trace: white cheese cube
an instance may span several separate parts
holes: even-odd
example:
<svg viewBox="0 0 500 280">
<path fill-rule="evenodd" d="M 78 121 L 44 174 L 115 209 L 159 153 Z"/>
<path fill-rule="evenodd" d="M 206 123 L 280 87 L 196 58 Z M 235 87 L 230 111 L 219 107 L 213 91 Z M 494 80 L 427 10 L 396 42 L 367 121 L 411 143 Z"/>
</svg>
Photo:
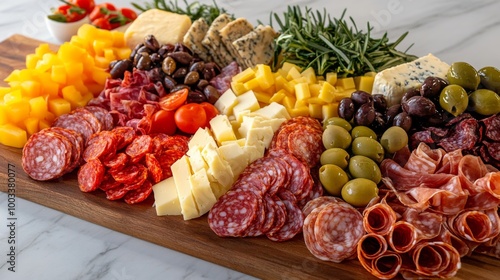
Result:
<svg viewBox="0 0 500 280">
<path fill-rule="evenodd" d="M 188 152 L 186 153 L 189 157 L 190 166 L 193 173 L 198 171 L 202 169 L 204 170 L 208 169 L 208 166 L 204 160 L 201 154 L 201 150 L 203 149 L 203 146 L 197 145 L 188 150 Z"/>
<path fill-rule="evenodd" d="M 216 202 L 216 198 L 211 188 L 210 183 L 208 179 L 207 174 L 205 169 L 201 169 L 195 172 L 189 177 L 189 181 L 191 186 L 193 195 L 199 212 L 199 216 L 201 216 L 208 212 L 215 203 Z"/>
<path fill-rule="evenodd" d="M 181 209 L 177 191 L 173 176 L 166 179 L 159 182 L 152 187 L 154 195 L 155 203 L 155 208 L 158 216 L 169 215 L 181 215 Z"/>
<path fill-rule="evenodd" d="M 220 146 L 222 142 L 236 140 L 236 136 L 233 130 L 233 128 L 227 116 L 225 115 L 216 115 L 211 121 L 210 119 L 210 124 L 211 130 L 213 133 L 215 139 Z"/>
<path fill-rule="evenodd" d="M 187 220 L 199 217 L 200 216 L 194 198 L 189 180 L 189 177 L 192 175 L 188 157 L 184 155 L 171 166 L 171 168 L 179 200 L 181 208 L 181 210 L 184 220 Z"/>
<path fill-rule="evenodd" d="M 236 120 L 240 122 L 242 121 L 242 117 L 243 115 L 257 110 L 261 108 L 258 101 L 253 91 L 251 90 L 250 90 L 238 96 L 237 97 L 237 102 L 238 102 L 233 108 L 233 113 L 236 118 Z"/>
<path fill-rule="evenodd" d="M 207 173 L 208 175 L 225 188 L 227 188 L 231 186 L 233 182 L 233 174 L 230 166 L 228 162 L 223 159 L 219 154 L 217 146 L 212 144 L 207 144 L 203 149 L 201 153 L 204 159 L 208 166 Z"/>
<path fill-rule="evenodd" d="M 273 137 L 274 132 L 270 126 L 265 126 L 267 127 L 259 127 L 250 129 L 247 134 L 245 146 L 255 146 L 259 152 L 260 153 L 264 154 L 265 151 L 269 146 Z"/>
<path fill-rule="evenodd" d="M 252 115 L 257 115 L 262 116 L 269 119 L 281 119 L 279 118 L 289 119 L 291 118 L 286 108 L 282 105 L 276 102 L 273 102 L 253 112 Z"/>
<path fill-rule="evenodd" d="M 248 156 L 244 149 L 240 146 L 238 142 L 234 141 L 223 145 L 218 148 L 221 156 L 228 162 L 232 169 L 233 175 L 235 181 L 240 174 L 245 168 L 248 164 L 249 157 Z"/>
<path fill-rule="evenodd" d="M 449 65 L 431 54 L 429 54 L 410 62 L 386 69 L 376 74 L 373 86 L 372 94 L 383 94 L 387 100 L 388 106 L 399 104 L 405 92 L 409 89 L 419 87 L 427 77 L 432 76 L 446 79 L 446 75 L 451 65 Z"/>
<path fill-rule="evenodd" d="M 191 149 L 192 147 L 199 146 L 204 147 L 206 144 L 213 143 L 215 146 L 216 144 L 215 140 L 211 132 L 208 128 L 199 128 L 191 138 L 188 143 L 188 148 Z"/>
<path fill-rule="evenodd" d="M 234 106 L 238 103 L 237 97 L 230 87 L 229 89 L 224 92 L 214 104 L 215 108 L 216 107 L 220 114 L 227 115 L 232 115 Z"/>
<path fill-rule="evenodd" d="M 258 159 L 264 156 L 264 151 L 259 150 L 256 146 L 248 146 L 244 145 L 243 148 L 248 157 L 248 162 L 249 164 Z"/>
</svg>

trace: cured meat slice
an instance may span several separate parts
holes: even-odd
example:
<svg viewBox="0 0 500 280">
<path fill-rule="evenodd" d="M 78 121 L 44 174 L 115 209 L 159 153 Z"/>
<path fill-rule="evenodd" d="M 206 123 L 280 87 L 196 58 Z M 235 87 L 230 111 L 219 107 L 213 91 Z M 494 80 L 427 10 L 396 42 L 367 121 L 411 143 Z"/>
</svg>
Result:
<svg viewBox="0 0 500 280">
<path fill-rule="evenodd" d="M 305 244 L 308 249 L 311 253 L 313 255 L 320 260 L 329 261 L 328 255 L 324 248 L 319 245 L 316 239 L 314 228 L 317 218 L 322 208 L 326 206 L 326 204 L 322 204 L 322 205 L 315 208 L 307 215 L 304 221 L 303 228 L 303 235 Z"/>
<path fill-rule="evenodd" d="M 120 126 L 121 127 L 116 127 L 111 130 L 114 134 L 118 136 L 117 150 L 119 150 L 123 148 L 128 146 L 135 138 L 136 137 L 136 133 L 134 129 L 132 127 Z"/>
<path fill-rule="evenodd" d="M 275 208 L 275 214 L 273 223 L 270 229 L 266 232 L 266 236 L 269 235 L 273 235 L 282 228 L 286 221 L 286 214 L 287 216 L 286 208 L 285 204 L 276 196 L 275 196 L 270 197 L 274 200 L 275 204 L 273 205 Z"/>
<path fill-rule="evenodd" d="M 103 165 L 100 160 L 96 159 L 92 159 L 81 166 L 78 172 L 78 181 L 79 187 L 82 192 L 91 192 L 97 190 L 101 184 L 104 178 L 105 173 L 105 169 Z"/>
<path fill-rule="evenodd" d="M 257 215 L 259 205 L 260 197 L 252 191 L 244 190 L 230 190 L 222 196 L 219 199 L 210 210 L 208 216 L 208 222 L 210 227 L 214 232 L 217 235 L 221 237 L 239 237 L 243 236 L 246 230 L 250 227 Z"/>
<path fill-rule="evenodd" d="M 302 231 L 303 224 L 304 220 L 304 216 L 300 208 L 295 204 L 294 198 L 291 193 L 285 200 L 282 196 L 281 199 L 284 204 L 286 208 L 286 220 L 283 226 L 278 230 L 274 232 L 267 234 L 267 236 L 270 240 L 280 242 L 290 240 Z M 282 195 L 286 193 L 281 193 Z"/>
<path fill-rule="evenodd" d="M 105 191 L 106 195 L 106 198 L 109 200 L 118 200 L 123 198 L 128 192 L 128 190 L 127 190 L 120 185 L 120 186 L 110 189 L 109 189 Z"/>
<path fill-rule="evenodd" d="M 262 228 L 264 224 L 266 221 L 266 207 L 263 201 L 263 200 L 262 196 L 258 201 L 258 205 L 256 211 L 256 215 L 252 223 L 243 234 L 243 236 L 247 237 L 254 237 L 259 236 L 263 234 Z"/>
<path fill-rule="evenodd" d="M 369 233 L 364 235 L 359 241 L 357 247 L 357 252 L 358 258 L 364 267 L 363 260 L 371 260 L 381 256 L 387 251 L 388 245 L 385 237 L 382 235 L 374 233 Z M 371 263 L 370 266 L 371 269 Z"/>
<path fill-rule="evenodd" d="M 272 157 L 265 156 L 254 161 L 245 168 L 239 176 L 238 180 L 257 181 L 263 182 L 257 185 L 265 187 L 264 188 L 261 193 L 268 193 L 272 195 L 276 194 L 280 189 L 284 187 L 285 180 L 286 178 L 283 173 L 288 171 L 281 168 L 282 166 Z"/>
<path fill-rule="evenodd" d="M 93 133 L 96 133 L 102 131 L 102 124 L 96 116 L 91 112 L 85 108 L 78 108 L 69 113 L 78 116 L 82 119 L 88 122 L 91 126 L 93 130 Z"/>
<path fill-rule="evenodd" d="M 108 173 L 107 172 L 104 176 L 104 178 L 99 187 L 101 190 L 106 192 L 108 190 L 120 187 L 122 184 L 122 183 L 115 181 L 113 177 Z"/>
<path fill-rule="evenodd" d="M 277 207 L 276 202 L 270 195 L 266 194 L 263 197 L 263 202 L 266 215 L 266 217 L 261 227 L 262 234 L 265 234 L 270 231 L 275 223 L 275 218 L 277 210 Z"/>
<path fill-rule="evenodd" d="M 500 219 L 498 215 L 497 209 L 490 209 L 481 211 L 473 210 L 465 210 L 453 217 L 449 218 L 447 222 L 448 228 L 452 233 L 467 241 L 470 241 L 476 243 L 482 243 L 490 241 L 500 233 Z"/>
<path fill-rule="evenodd" d="M 364 258 L 362 256 L 358 258 L 363 267 L 374 276 L 380 279 L 391 279 L 395 277 L 402 270 L 403 264 L 403 260 L 400 254 L 387 250 L 387 251 L 377 256 L 372 259 Z M 406 279 L 411 279 L 410 277 Z"/>
<path fill-rule="evenodd" d="M 125 167 L 119 170 L 109 170 L 109 172 L 114 179 L 118 182 L 125 184 L 133 184 L 137 183 L 140 179 L 143 173 L 146 171 L 146 175 L 147 175 L 147 171 L 143 165 L 137 164 L 130 164 Z"/>
<path fill-rule="evenodd" d="M 148 135 L 142 135 L 138 136 L 126 147 L 125 152 L 130 158 L 130 162 L 137 163 L 143 159 L 146 154 L 152 152 L 153 148 L 153 143 L 152 138 Z"/>
<path fill-rule="evenodd" d="M 171 177 L 172 175 L 171 167 L 173 163 L 174 163 L 184 155 L 185 153 L 182 152 L 177 150 L 167 150 L 155 155 L 162 169 L 162 179 L 165 179 Z"/>
<path fill-rule="evenodd" d="M 387 239 L 391 249 L 398 253 L 405 253 L 411 250 L 416 245 L 419 240 L 419 237 L 416 229 L 413 224 L 403 221 L 399 221 L 394 224 L 392 230 L 388 234 Z"/>
<path fill-rule="evenodd" d="M 129 156 L 127 154 L 120 152 L 108 157 L 104 160 L 103 161 L 104 166 L 105 166 L 111 170 L 116 171 L 120 170 L 126 166 L 129 160 Z"/>
<path fill-rule="evenodd" d="M 461 121 L 453 127 L 454 128 L 449 136 L 440 140 L 438 145 L 448 152 L 460 149 L 466 150 L 471 149 L 475 146 L 479 139 L 477 131 L 479 127 L 478 121 L 472 118 L 468 118 Z"/>
<path fill-rule="evenodd" d="M 425 277 L 432 277 L 449 278 L 455 276 L 461 266 L 461 260 L 458 252 L 452 245 L 442 242 L 422 242 L 417 244 L 410 254 L 415 269 L 410 269 L 406 268 L 401 271 L 404 278 L 410 277 L 413 278 L 416 276 Z"/>
<path fill-rule="evenodd" d="M 480 121 L 483 125 L 484 124 L 485 129 L 484 134 L 484 136 L 494 141 L 499 142 L 500 142 L 500 114 L 496 114 L 496 115 L 491 116 Z"/>
<path fill-rule="evenodd" d="M 152 192 L 153 191 L 152 187 L 152 183 L 148 180 L 145 180 L 141 185 L 139 188 L 129 191 L 124 195 L 124 201 L 128 204 L 136 204 L 142 202 L 148 198 Z"/>
<path fill-rule="evenodd" d="M 369 233 L 375 233 L 381 235 L 385 235 L 392 231 L 397 219 L 397 216 L 395 212 L 387 203 L 385 199 L 382 199 L 382 201 L 371 206 L 367 208 L 363 212 L 363 222 L 364 230 Z"/>
<path fill-rule="evenodd" d="M 177 150 L 182 152 L 185 153 L 187 152 L 189 148 L 188 146 L 189 138 L 185 136 L 181 135 L 172 135 L 174 136 L 169 136 L 162 144 L 164 149 Z"/>
<path fill-rule="evenodd" d="M 85 109 L 92 113 L 99 121 L 100 122 L 102 126 L 102 130 L 109 130 L 113 129 L 114 125 L 113 122 L 113 118 L 109 111 L 101 107 L 95 106 L 86 106 Z"/>
<path fill-rule="evenodd" d="M 320 122 L 316 119 L 310 117 L 300 116 L 296 116 L 298 117 L 291 118 L 283 122 L 281 126 L 282 128 L 289 126 L 289 125 L 298 124 L 309 127 L 314 128 L 314 129 L 322 132 L 323 128 Z"/>
<path fill-rule="evenodd" d="M 64 114 L 56 118 L 52 126 L 55 127 L 60 127 L 73 130 L 81 134 L 84 139 L 85 144 L 94 132 L 93 128 L 89 122 L 78 115 L 74 114 Z"/>
<path fill-rule="evenodd" d="M 322 196 L 315 199 L 309 200 L 306 204 L 302 209 L 303 213 L 306 217 L 316 208 L 323 206 L 329 203 L 342 203 L 340 202 L 346 203 L 340 198 L 332 196 Z"/>
<path fill-rule="evenodd" d="M 70 160 L 71 164 L 68 167 L 67 174 L 73 170 L 80 165 L 80 162 L 82 158 L 82 154 L 84 150 L 84 141 L 82 135 L 76 131 L 59 127 L 50 127 L 41 131 L 48 131 L 52 132 L 57 133 L 67 138 L 71 143 L 72 152 L 72 156 Z"/>
<path fill-rule="evenodd" d="M 144 182 L 148 180 L 148 172 L 144 165 L 140 164 L 135 165 L 138 167 L 138 171 L 132 181 L 130 181 L 126 183 L 124 183 L 124 188 L 129 191 L 134 190 L 141 188 L 144 183 Z"/>
<path fill-rule="evenodd" d="M 87 146 L 83 153 L 83 159 L 87 162 L 93 159 L 97 159 L 104 160 L 105 158 L 112 157 L 116 153 L 117 145 L 118 140 L 115 133 L 108 131 L 102 131 L 92 135 L 91 138 L 88 139 Z"/>
<path fill-rule="evenodd" d="M 427 173 L 434 174 L 438 168 L 438 166 L 442 159 L 445 153 L 444 149 L 432 149 L 426 145 L 420 145 L 411 153 L 410 157 L 404 166 L 407 170 L 423 173 Z"/>
<path fill-rule="evenodd" d="M 68 146 L 64 142 L 64 138 L 60 135 L 53 133 L 39 133 L 32 134 L 23 148 L 22 155 L 22 166 L 25 172 L 34 180 L 45 181 L 58 178 L 65 174 L 65 173 L 71 165 L 70 163 L 72 150 L 68 150 Z"/>
<path fill-rule="evenodd" d="M 299 130 L 295 130 L 289 134 L 288 139 L 287 145 L 288 149 L 293 155 L 306 164 L 310 168 L 318 165 L 320 160 L 321 155 L 324 150 L 324 146 L 322 140 L 322 131 L 319 132 L 313 128 L 306 126 Z"/>
<path fill-rule="evenodd" d="M 419 239 L 432 239 L 438 237 L 442 230 L 442 226 L 444 221 L 443 215 L 436 213 L 427 211 L 421 212 L 413 208 L 409 207 L 403 214 L 402 219 L 407 222 L 414 226 L 417 233 Z"/>
<path fill-rule="evenodd" d="M 345 203 L 329 203 L 323 207 L 317 217 L 314 228 L 314 232 L 317 243 L 327 254 L 327 259 L 333 262 L 339 263 L 346 259 L 352 258 L 356 254 L 358 242 L 364 234 L 363 223 L 363 216 L 355 208 Z"/>
<path fill-rule="evenodd" d="M 160 164 L 152 152 L 145 155 L 145 164 L 148 170 L 149 176 L 152 183 L 157 183 L 161 181 L 163 177 L 163 172 Z"/>
</svg>

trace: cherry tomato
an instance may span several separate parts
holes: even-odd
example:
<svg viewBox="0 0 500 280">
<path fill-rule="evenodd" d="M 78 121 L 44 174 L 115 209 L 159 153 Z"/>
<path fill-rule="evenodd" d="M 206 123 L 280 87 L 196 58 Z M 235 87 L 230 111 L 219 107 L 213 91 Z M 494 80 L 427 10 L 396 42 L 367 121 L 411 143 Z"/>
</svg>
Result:
<svg viewBox="0 0 500 280">
<path fill-rule="evenodd" d="M 78 21 L 82 19 L 86 16 L 86 11 L 83 9 L 75 6 L 69 5 L 61 5 L 52 13 L 54 14 L 47 16 L 51 19 L 55 21 L 64 22 L 74 22 Z"/>
<path fill-rule="evenodd" d="M 103 17 L 109 14 L 114 11 L 116 11 L 116 7 L 113 4 L 109 3 L 103 3 L 95 6 L 89 15 L 90 20 L 93 21 L 98 18 Z"/>
<path fill-rule="evenodd" d="M 216 107 L 210 103 L 208 102 L 203 102 L 199 104 L 203 107 L 207 116 L 207 121 L 208 125 L 211 119 L 212 119 L 219 114 L 219 113 Z"/>
<path fill-rule="evenodd" d="M 187 99 L 189 91 L 187 88 L 185 88 L 174 92 L 170 93 L 160 99 L 159 102 L 160 107 L 164 110 L 175 110 L 185 103 Z"/>
<path fill-rule="evenodd" d="M 183 105 L 176 110 L 174 115 L 176 125 L 180 130 L 186 133 L 190 134 L 194 134 L 200 127 L 203 128 L 207 126 L 207 117 L 204 108 L 200 104 L 196 103 L 189 103 Z"/>
<path fill-rule="evenodd" d="M 120 11 L 123 16 L 128 19 L 127 23 L 132 21 L 136 19 L 137 18 L 137 14 L 134 10 L 127 8 L 121 8 Z"/>
<path fill-rule="evenodd" d="M 69 0 L 68 2 L 71 4 L 75 5 L 85 10 L 88 14 L 91 13 L 95 6 L 95 1 L 93 0 Z"/>
<path fill-rule="evenodd" d="M 164 133 L 168 135 L 172 135 L 176 132 L 177 126 L 176 128 L 175 117 L 175 111 L 158 110 L 153 116 L 152 119 L 152 124 L 150 133 Z"/>
<path fill-rule="evenodd" d="M 112 29 L 111 25 L 107 19 L 103 17 L 99 18 L 98 18 L 93 21 L 92 20 L 92 25 L 96 26 L 96 27 L 101 29 L 110 30 Z"/>
</svg>

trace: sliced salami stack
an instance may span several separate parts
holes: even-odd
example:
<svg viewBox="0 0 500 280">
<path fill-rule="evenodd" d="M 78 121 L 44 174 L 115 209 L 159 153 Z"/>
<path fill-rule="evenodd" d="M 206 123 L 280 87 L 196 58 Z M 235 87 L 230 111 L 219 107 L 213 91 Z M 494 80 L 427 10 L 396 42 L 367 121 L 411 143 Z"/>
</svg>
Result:
<svg viewBox="0 0 500 280">
<path fill-rule="evenodd" d="M 251 163 L 241 174 L 230 190 L 220 198 L 210 211 L 208 215 L 209 227 L 220 237 L 245 237 L 266 235 L 271 241 L 285 241 L 291 239 L 301 232 L 304 220 L 304 215 L 301 209 L 309 200 L 322 195 L 322 186 L 313 179 L 307 166 L 289 152 L 281 149 L 273 149 L 265 156 Z"/>
<path fill-rule="evenodd" d="M 110 130 L 113 126 L 113 121 L 112 117 L 108 111 L 102 108 L 92 106 L 88 106 L 84 108 L 78 108 L 70 113 L 59 116 L 54 122 L 52 127 L 44 129 L 32 135 L 24 147 L 22 154 L 22 165 L 24 170 L 32 179 L 43 181 L 56 179 L 72 171 L 79 166 L 88 140 L 93 134 L 105 130 Z"/>
</svg>

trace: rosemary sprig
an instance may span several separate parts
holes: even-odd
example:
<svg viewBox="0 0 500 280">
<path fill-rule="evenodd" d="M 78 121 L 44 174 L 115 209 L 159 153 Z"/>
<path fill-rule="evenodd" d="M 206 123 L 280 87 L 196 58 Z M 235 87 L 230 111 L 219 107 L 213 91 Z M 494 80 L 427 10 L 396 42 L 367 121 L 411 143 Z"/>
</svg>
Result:
<svg viewBox="0 0 500 280">
<path fill-rule="evenodd" d="M 147 2 L 142 5 L 134 2 L 130 4 L 137 9 L 143 12 L 147 10 L 154 9 L 158 9 L 166 11 L 180 14 L 184 14 L 190 17 L 191 20 L 194 21 L 200 18 L 205 18 L 210 25 L 216 17 L 217 18 L 220 14 L 227 13 L 225 9 L 218 6 L 214 0 L 213 5 L 203 4 L 195 1 L 189 4 L 187 0 L 183 0 L 184 4 L 184 8 L 179 5 L 177 0 L 173 1 L 166 2 L 166 0 L 154 0 L 151 2 Z M 229 15 L 233 18 L 235 17 L 232 14 Z"/>
<path fill-rule="evenodd" d="M 416 59 L 414 55 L 407 54 L 408 49 L 402 52 L 395 49 L 409 33 L 407 32 L 402 35 L 394 42 L 390 43 L 386 32 L 381 38 L 371 38 L 372 27 L 367 23 L 366 33 L 358 28 L 353 18 L 349 18 L 351 25 L 350 27 L 345 19 L 346 10 L 344 10 L 340 18 L 331 18 L 325 10 L 313 12 L 309 7 L 303 10 L 298 6 L 288 6 L 287 10 L 281 17 L 275 13 L 271 13 L 270 21 L 272 27 L 274 18 L 280 34 L 275 41 L 276 45 L 273 66 L 277 70 L 286 60 L 304 68 L 313 67 L 318 75 L 323 75 L 328 72 L 335 72 L 342 77 L 362 75 L 367 72 L 378 71 Z"/>
</svg>

